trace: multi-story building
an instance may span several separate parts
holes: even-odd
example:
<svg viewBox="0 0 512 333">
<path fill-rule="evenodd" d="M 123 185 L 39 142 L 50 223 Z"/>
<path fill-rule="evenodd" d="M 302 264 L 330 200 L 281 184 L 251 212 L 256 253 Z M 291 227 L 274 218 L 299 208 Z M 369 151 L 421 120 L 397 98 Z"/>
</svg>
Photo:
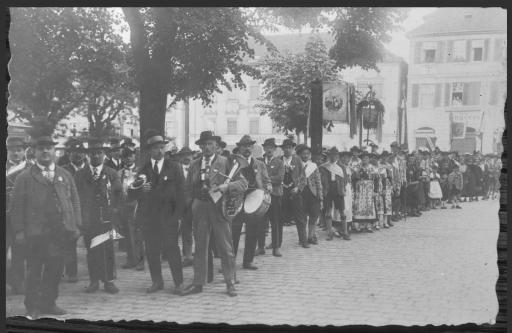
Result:
<svg viewBox="0 0 512 333">
<path fill-rule="evenodd" d="M 485 153 L 492 152 L 499 152 L 501 148 L 501 137 L 504 127 L 504 103 L 506 92 L 506 43 L 507 33 L 506 10 L 498 8 L 442 8 L 426 16 L 424 24 L 406 34 L 410 40 L 410 61 L 408 75 L 408 136 L 411 150 L 434 145 L 443 150 L 457 150 L 463 152 L 481 151 Z"/>
<path fill-rule="evenodd" d="M 256 156 L 262 151 L 260 145 L 267 137 L 275 137 L 278 143 L 285 138 L 284 134 L 278 132 L 269 116 L 260 114 L 260 110 L 254 106 L 260 102 L 261 82 L 249 77 L 243 77 L 247 88 L 230 91 L 224 88 L 221 93 L 214 94 L 214 102 L 208 107 L 203 106 L 201 100 L 190 100 L 188 107 L 189 113 L 189 142 L 191 146 L 199 136 L 201 131 L 212 130 L 223 138 L 229 148 L 233 148 L 242 135 L 249 134 L 258 142 Z M 340 79 L 353 83 L 362 94 L 366 93 L 370 84 L 385 107 L 382 142 L 381 146 L 389 147 L 389 143 L 397 139 L 397 110 L 401 103 L 401 88 L 405 83 L 407 72 L 407 65 L 404 60 L 386 51 L 383 61 L 377 64 L 379 71 L 354 68 L 340 72 Z M 169 109 L 166 118 L 166 136 L 175 137 L 177 146 L 184 146 L 186 133 L 185 119 L 186 107 L 184 103 L 179 103 L 176 107 Z M 358 135 L 351 139 L 349 135 L 349 124 L 335 123 L 331 133 L 324 130 L 323 144 L 327 146 L 335 145 L 340 149 L 348 149 L 353 145 L 358 145 Z M 280 52 L 288 51 L 292 53 L 302 52 L 311 34 L 285 34 L 267 36 Z M 255 51 L 255 62 L 266 55 L 266 48 L 258 44 L 252 44 Z M 319 34 L 329 49 L 333 43 L 333 38 L 329 33 Z M 371 133 L 370 139 L 376 143 L 375 133 Z M 367 139 L 365 130 L 363 139 Z M 298 141 L 303 139 L 299 136 Z"/>
</svg>

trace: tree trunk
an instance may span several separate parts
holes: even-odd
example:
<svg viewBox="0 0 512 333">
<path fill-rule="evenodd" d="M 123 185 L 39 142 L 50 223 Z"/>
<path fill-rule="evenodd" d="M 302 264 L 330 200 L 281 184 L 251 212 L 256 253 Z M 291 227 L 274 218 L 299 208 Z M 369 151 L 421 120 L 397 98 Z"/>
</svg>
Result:
<svg viewBox="0 0 512 333">
<path fill-rule="evenodd" d="M 310 131 L 311 143 L 312 157 L 314 161 L 318 156 L 322 154 L 322 146 L 323 124 L 322 96 L 322 80 L 314 80 L 311 85 L 311 103 L 310 126 Z"/>
<path fill-rule="evenodd" d="M 147 139 L 143 136 L 148 129 L 155 129 L 164 136 L 165 130 L 165 121 L 166 109 L 167 95 L 165 87 L 159 87 L 156 84 L 140 88 L 140 102 L 139 107 L 140 127 L 141 141 Z"/>
</svg>

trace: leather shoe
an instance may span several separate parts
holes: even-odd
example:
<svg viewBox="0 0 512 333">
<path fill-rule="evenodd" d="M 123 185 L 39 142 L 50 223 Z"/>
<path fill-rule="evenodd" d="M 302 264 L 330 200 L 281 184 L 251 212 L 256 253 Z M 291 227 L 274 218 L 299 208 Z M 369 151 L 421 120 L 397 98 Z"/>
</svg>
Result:
<svg viewBox="0 0 512 333">
<path fill-rule="evenodd" d="M 131 263 L 126 263 L 120 266 L 122 267 L 120 268 L 125 269 L 130 269 L 135 267 L 136 266 Z"/>
<path fill-rule="evenodd" d="M 365 229 L 365 232 L 369 233 L 373 233 L 374 231 L 371 229 L 367 229 L 369 228 Z"/>
<path fill-rule="evenodd" d="M 342 237 L 343 239 L 348 241 L 351 240 L 350 236 L 346 234 L 343 234 Z"/>
<path fill-rule="evenodd" d="M 282 254 L 280 253 L 279 248 L 277 248 L 273 250 L 273 256 L 278 257 L 282 257 Z"/>
<path fill-rule="evenodd" d="M 193 259 L 184 259 L 182 265 L 182 267 L 188 267 L 193 265 Z"/>
<path fill-rule="evenodd" d="M 89 286 L 86 288 L 85 292 L 88 293 L 92 293 L 96 292 L 99 288 L 99 282 L 97 281 L 92 281 Z"/>
<path fill-rule="evenodd" d="M 270 244 L 266 246 L 265 249 L 272 249 L 273 248 L 273 244 Z"/>
<path fill-rule="evenodd" d="M 391 227 L 395 226 L 394 225 L 392 222 L 388 222 L 388 226 Z"/>
<path fill-rule="evenodd" d="M 332 233 L 328 235 L 326 239 L 328 241 L 332 241 L 333 239 L 333 234 Z"/>
<path fill-rule="evenodd" d="M 183 293 L 184 287 L 183 289 L 183 284 L 181 284 L 177 286 L 173 289 L 172 293 L 176 295 L 181 295 L 182 291 Z"/>
<path fill-rule="evenodd" d="M 39 318 L 41 313 L 40 312 L 39 310 L 35 309 L 33 310 L 27 310 L 26 315 L 25 315 L 27 318 L 31 320 L 35 320 Z"/>
<path fill-rule="evenodd" d="M 237 294 L 235 286 L 232 284 L 228 284 L 227 287 L 227 294 L 232 297 L 238 296 L 237 295 Z"/>
<path fill-rule="evenodd" d="M 318 243 L 317 239 L 316 238 L 312 238 L 308 240 L 309 243 L 315 245 L 319 244 Z"/>
<path fill-rule="evenodd" d="M 304 242 L 300 245 L 304 248 L 310 248 L 309 244 L 306 242 Z"/>
<path fill-rule="evenodd" d="M 55 315 L 57 316 L 61 315 L 65 315 L 67 312 L 61 308 L 55 305 L 54 306 L 42 307 L 40 313 L 43 314 Z"/>
<path fill-rule="evenodd" d="M 164 287 L 162 282 L 158 283 L 154 283 L 148 288 L 147 288 L 146 292 L 149 293 L 154 293 L 158 291 L 163 289 L 163 287 Z"/>
<path fill-rule="evenodd" d="M 78 282 L 78 278 L 75 276 L 70 276 L 72 277 L 68 277 L 67 282 L 70 283 L 74 283 Z"/>
<path fill-rule="evenodd" d="M 105 282 L 104 285 L 104 289 L 107 293 L 114 294 L 118 293 L 119 291 L 119 289 L 117 288 L 113 282 Z"/>
<path fill-rule="evenodd" d="M 135 267 L 135 270 L 139 271 L 143 271 L 145 268 L 144 261 L 140 261 Z"/>
<path fill-rule="evenodd" d="M 264 248 L 259 248 L 257 252 L 258 255 L 265 255 L 266 253 Z"/>
<path fill-rule="evenodd" d="M 200 285 L 196 285 L 192 284 L 183 290 L 182 291 L 180 295 L 183 296 L 184 296 L 201 293 L 203 291 L 203 287 Z"/>
<path fill-rule="evenodd" d="M 253 270 L 257 270 L 258 268 L 259 267 L 252 265 L 254 264 L 243 264 L 243 269 Z"/>
</svg>

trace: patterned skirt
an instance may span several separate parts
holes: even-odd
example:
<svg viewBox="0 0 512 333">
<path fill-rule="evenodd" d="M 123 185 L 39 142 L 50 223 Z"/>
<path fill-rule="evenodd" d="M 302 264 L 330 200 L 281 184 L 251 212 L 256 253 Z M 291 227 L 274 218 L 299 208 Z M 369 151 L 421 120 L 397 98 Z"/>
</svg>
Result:
<svg viewBox="0 0 512 333">
<path fill-rule="evenodd" d="M 375 203 L 374 196 L 374 184 L 372 180 L 361 180 L 356 183 L 355 197 L 354 200 L 354 207 L 353 218 L 354 222 L 374 222 L 377 220 Z"/>
</svg>

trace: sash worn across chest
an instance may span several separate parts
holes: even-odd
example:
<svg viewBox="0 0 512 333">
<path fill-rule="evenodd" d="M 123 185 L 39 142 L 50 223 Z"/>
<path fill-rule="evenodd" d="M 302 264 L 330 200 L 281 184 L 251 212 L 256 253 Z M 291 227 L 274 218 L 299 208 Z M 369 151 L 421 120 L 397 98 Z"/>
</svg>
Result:
<svg viewBox="0 0 512 333">
<path fill-rule="evenodd" d="M 342 169 L 338 164 L 334 163 L 327 163 L 324 165 L 327 170 L 336 175 L 342 177 L 344 177 L 344 174 Z"/>
<path fill-rule="evenodd" d="M 306 164 L 305 168 L 305 172 L 306 178 L 310 178 L 309 177 L 315 170 L 317 170 L 317 165 L 314 163 L 310 161 L 309 160 Z"/>
</svg>

